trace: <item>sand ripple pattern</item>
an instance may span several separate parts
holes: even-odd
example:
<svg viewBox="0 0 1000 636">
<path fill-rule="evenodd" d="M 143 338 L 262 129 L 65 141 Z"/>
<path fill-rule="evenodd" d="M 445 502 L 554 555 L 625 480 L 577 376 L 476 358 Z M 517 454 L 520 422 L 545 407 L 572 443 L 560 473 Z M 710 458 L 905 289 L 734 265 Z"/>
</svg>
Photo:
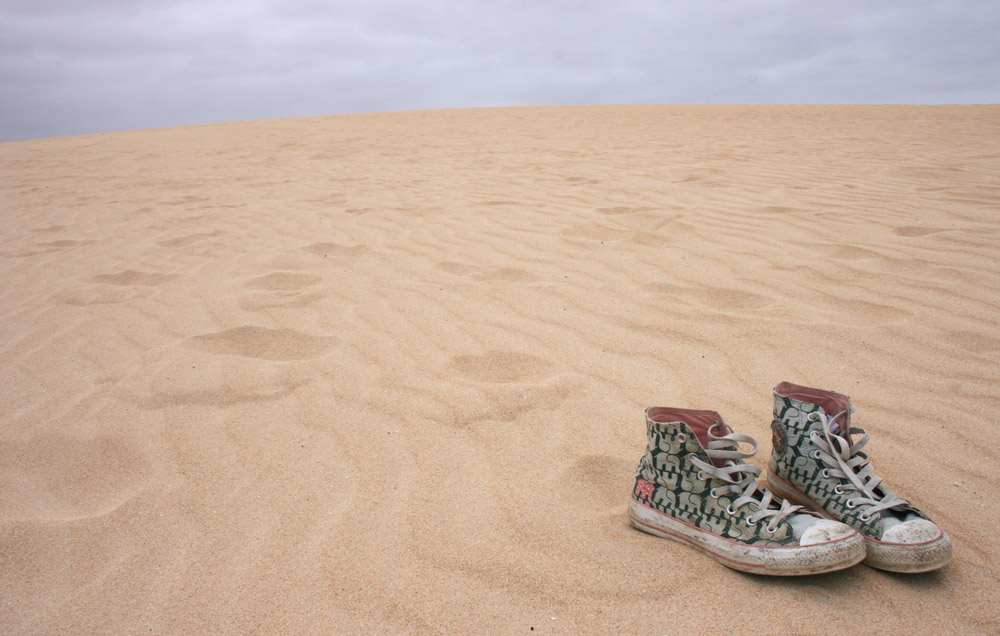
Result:
<svg viewBox="0 0 1000 636">
<path fill-rule="evenodd" d="M 0 634 L 706 633 L 739 617 L 739 633 L 944 633 L 997 633 L 1000 544 L 989 532 L 1000 515 L 992 469 L 1000 442 L 996 394 L 1000 371 L 1000 107 L 764 107 L 638 106 L 451 110 L 251 122 L 0 144 L 0 374 Z M 956 562 L 938 574 L 904 579 L 861 568 L 816 580 L 774 581 L 733 574 L 692 550 L 630 530 L 624 516 L 627 492 L 644 440 L 642 408 L 655 404 L 719 409 L 739 428 L 769 448 L 770 387 L 785 379 L 849 392 L 856 401 L 880 475 L 947 527 L 955 542 Z"/>
<path fill-rule="evenodd" d="M 310 336 L 291 329 L 270 329 L 262 327 L 245 325 L 214 333 L 204 334 L 192 337 L 188 342 L 189 346 L 212 353 L 234 355 L 271 360 L 297 360 L 321 356 L 340 340 L 335 337 Z"/>
</svg>

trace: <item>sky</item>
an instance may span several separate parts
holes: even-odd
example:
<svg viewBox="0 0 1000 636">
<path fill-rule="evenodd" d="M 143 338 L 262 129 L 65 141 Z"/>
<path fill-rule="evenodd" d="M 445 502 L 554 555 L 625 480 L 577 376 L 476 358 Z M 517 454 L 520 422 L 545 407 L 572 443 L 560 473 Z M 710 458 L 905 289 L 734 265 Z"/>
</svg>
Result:
<svg viewBox="0 0 1000 636">
<path fill-rule="evenodd" d="M 253 119 L 394 110 L 523 105 L 668 103 L 1000 103 L 1000 3 L 993 1 L 946 1 L 695 0 L 517 1 L 357 0 L 339 3 L 304 0 L 0 0 L 0 141 Z"/>
</svg>

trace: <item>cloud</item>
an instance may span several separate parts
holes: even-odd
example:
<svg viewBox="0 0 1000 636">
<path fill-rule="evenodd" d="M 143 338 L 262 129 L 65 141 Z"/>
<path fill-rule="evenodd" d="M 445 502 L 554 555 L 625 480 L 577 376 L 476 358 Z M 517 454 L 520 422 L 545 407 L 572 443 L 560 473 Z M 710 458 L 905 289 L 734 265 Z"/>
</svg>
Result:
<svg viewBox="0 0 1000 636">
<path fill-rule="evenodd" d="M 907 2 L 860 4 L 743 1 L 725 2 L 507 2 L 493 3 L 381 0 L 363 3 L 260 0 L 209 2 L 167 0 L 139 3 L 108 0 L 70 1 L 6 2 L 0 11 L 0 140 L 231 120 L 396 109 L 530 104 L 672 102 L 938 103 L 1000 101 L 1000 10 L 991 5 L 947 2 Z"/>
</svg>

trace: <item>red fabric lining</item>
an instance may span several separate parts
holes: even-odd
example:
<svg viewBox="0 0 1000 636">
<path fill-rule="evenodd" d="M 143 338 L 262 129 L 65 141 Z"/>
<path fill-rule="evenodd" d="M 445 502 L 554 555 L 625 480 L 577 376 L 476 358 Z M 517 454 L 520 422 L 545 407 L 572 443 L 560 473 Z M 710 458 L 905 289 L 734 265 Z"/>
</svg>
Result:
<svg viewBox="0 0 1000 636">
<path fill-rule="evenodd" d="M 846 427 L 850 406 L 850 401 L 848 396 L 831 391 L 801 386 L 787 382 L 783 382 L 775 387 L 774 392 L 780 396 L 797 400 L 819 406 L 826 412 L 827 416 L 833 416 L 845 410 L 845 414 L 837 418 L 836 422 Z"/>
<path fill-rule="evenodd" d="M 672 408 L 668 407 L 649 407 L 646 412 L 647 418 L 651 421 L 657 423 L 683 422 L 697 437 L 703 448 L 706 448 L 711 439 L 708 435 L 708 430 L 717 422 L 722 423 L 722 417 L 715 411 Z M 723 426 L 714 432 L 718 435 L 727 434 Z"/>
</svg>

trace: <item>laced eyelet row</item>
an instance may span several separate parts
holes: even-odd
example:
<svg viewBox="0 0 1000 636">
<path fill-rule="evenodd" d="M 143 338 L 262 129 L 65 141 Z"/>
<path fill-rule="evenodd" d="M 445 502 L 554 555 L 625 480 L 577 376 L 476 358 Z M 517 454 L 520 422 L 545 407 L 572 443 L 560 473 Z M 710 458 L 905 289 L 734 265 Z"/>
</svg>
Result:
<svg viewBox="0 0 1000 636">
<path fill-rule="evenodd" d="M 854 499 L 847 499 L 846 506 L 850 509 L 855 509 L 858 505 Z M 864 513 L 859 514 L 859 519 L 863 522 L 867 522 L 871 519 L 871 515 Z"/>
<path fill-rule="evenodd" d="M 765 532 L 769 534 L 774 534 L 779 528 L 772 527 L 769 523 L 764 529 Z M 756 521 L 751 521 L 748 517 L 744 522 L 747 527 L 755 527 L 758 522 Z"/>
</svg>

